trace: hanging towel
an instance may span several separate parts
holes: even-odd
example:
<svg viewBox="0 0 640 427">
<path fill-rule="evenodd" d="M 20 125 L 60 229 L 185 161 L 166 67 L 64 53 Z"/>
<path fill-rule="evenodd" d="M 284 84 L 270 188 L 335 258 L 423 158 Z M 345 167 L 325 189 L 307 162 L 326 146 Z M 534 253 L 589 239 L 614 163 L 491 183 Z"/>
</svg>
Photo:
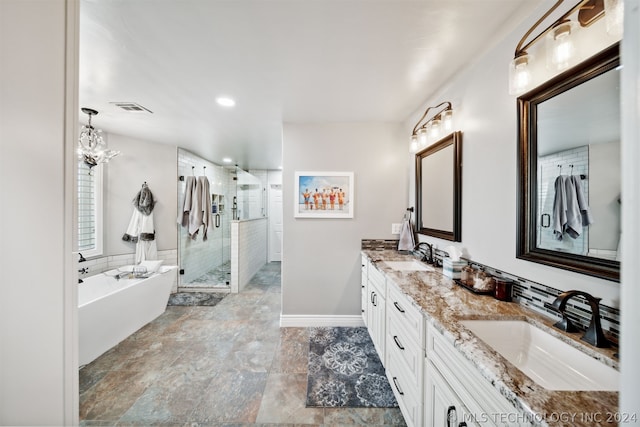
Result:
<svg viewBox="0 0 640 427">
<path fill-rule="evenodd" d="M 191 238 L 195 240 L 199 233 L 201 225 L 203 229 L 203 241 L 207 240 L 208 228 L 212 225 L 211 206 L 211 199 L 209 182 L 206 176 L 201 176 L 196 179 L 190 198 L 191 204 L 188 219 L 188 231 Z"/>
<path fill-rule="evenodd" d="M 579 176 L 569 176 L 561 175 L 557 177 L 554 185 L 555 189 L 555 194 L 553 212 L 553 232 L 556 240 L 562 240 L 565 233 L 575 239 L 581 235 L 584 227 L 593 223 L 593 219 L 591 215 L 589 207 L 582 189 L 581 181 Z"/>
<path fill-rule="evenodd" d="M 398 247 L 398 251 L 412 251 L 415 246 L 415 242 L 413 232 L 413 228 L 409 219 L 405 219 L 402 224 Z"/>
<path fill-rule="evenodd" d="M 199 207 L 199 211 L 198 211 L 201 215 L 201 224 L 203 227 L 203 241 L 207 241 L 207 236 L 208 230 L 212 225 L 212 213 L 211 215 L 212 208 L 211 203 L 210 184 L 206 176 L 199 176 L 197 182 L 196 187 L 200 187 L 199 193 L 200 200 Z"/>
<path fill-rule="evenodd" d="M 184 227 L 188 227 L 189 225 L 191 209 L 192 209 L 192 197 L 195 190 L 196 180 L 196 176 L 187 176 L 186 178 L 184 195 L 181 212 L 178 217 L 178 223 Z"/>
<path fill-rule="evenodd" d="M 155 203 L 153 196 L 146 183 L 133 200 L 134 207 L 132 216 L 126 231 L 122 238 L 125 241 L 136 243 L 136 249 L 135 262 L 137 264 L 145 260 L 157 260 L 157 247 L 155 239 L 155 234 L 153 214 L 153 210 Z"/>
</svg>

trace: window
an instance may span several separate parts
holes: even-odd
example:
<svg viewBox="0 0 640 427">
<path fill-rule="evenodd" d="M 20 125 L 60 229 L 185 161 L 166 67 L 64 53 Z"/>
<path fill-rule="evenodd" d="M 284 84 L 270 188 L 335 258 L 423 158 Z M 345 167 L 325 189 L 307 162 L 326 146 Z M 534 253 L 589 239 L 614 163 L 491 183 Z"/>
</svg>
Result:
<svg viewBox="0 0 640 427">
<path fill-rule="evenodd" d="M 78 169 L 78 250 L 85 257 L 97 256 L 102 255 L 103 251 L 102 244 L 102 181 L 103 170 L 101 165 L 95 166 L 92 171 L 89 168 L 84 162 L 79 162 Z"/>
</svg>

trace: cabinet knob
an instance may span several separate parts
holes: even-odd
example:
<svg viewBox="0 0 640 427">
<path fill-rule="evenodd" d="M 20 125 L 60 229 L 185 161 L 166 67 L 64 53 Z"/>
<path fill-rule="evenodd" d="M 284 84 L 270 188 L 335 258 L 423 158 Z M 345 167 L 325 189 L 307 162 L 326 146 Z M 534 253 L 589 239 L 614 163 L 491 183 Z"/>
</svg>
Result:
<svg viewBox="0 0 640 427">
<path fill-rule="evenodd" d="M 448 407 L 447 412 L 446 421 L 447 419 L 447 427 L 455 427 L 455 426 L 457 422 L 457 412 L 455 406 L 452 405 Z"/>
</svg>

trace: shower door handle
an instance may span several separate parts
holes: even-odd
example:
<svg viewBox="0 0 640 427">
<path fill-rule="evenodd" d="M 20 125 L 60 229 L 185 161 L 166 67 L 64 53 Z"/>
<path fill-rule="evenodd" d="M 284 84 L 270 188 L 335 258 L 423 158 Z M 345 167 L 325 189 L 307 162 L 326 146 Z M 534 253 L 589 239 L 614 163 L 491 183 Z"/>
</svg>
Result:
<svg viewBox="0 0 640 427">
<path fill-rule="evenodd" d="M 215 217 L 215 227 L 218 228 L 220 227 L 221 223 L 220 214 L 216 214 Z"/>
<path fill-rule="evenodd" d="M 541 227 L 546 228 L 550 227 L 551 219 L 550 215 L 545 213 L 541 215 Z"/>
</svg>

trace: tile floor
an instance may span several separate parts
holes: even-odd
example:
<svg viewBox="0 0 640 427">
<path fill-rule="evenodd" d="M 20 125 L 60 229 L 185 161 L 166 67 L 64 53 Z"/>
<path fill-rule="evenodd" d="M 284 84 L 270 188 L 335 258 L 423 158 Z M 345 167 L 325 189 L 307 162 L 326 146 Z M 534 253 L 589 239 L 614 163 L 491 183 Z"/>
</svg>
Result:
<svg viewBox="0 0 640 427">
<path fill-rule="evenodd" d="M 180 290 L 185 291 L 193 290 L 197 291 L 205 289 L 212 289 L 220 288 L 227 289 L 230 287 L 231 273 L 231 262 L 227 261 L 221 265 L 211 270 L 187 283 L 182 283 L 180 286 Z"/>
<path fill-rule="evenodd" d="M 269 263 L 255 275 L 242 293 L 228 295 L 214 307 L 194 307 L 172 306 L 161 316 L 91 363 L 80 370 L 80 419 L 83 426 L 232 426 L 285 425 L 346 426 L 360 425 L 373 426 L 405 426 L 399 409 L 349 408 L 305 408 L 309 328 L 279 328 L 280 300 L 280 263 Z"/>
</svg>

